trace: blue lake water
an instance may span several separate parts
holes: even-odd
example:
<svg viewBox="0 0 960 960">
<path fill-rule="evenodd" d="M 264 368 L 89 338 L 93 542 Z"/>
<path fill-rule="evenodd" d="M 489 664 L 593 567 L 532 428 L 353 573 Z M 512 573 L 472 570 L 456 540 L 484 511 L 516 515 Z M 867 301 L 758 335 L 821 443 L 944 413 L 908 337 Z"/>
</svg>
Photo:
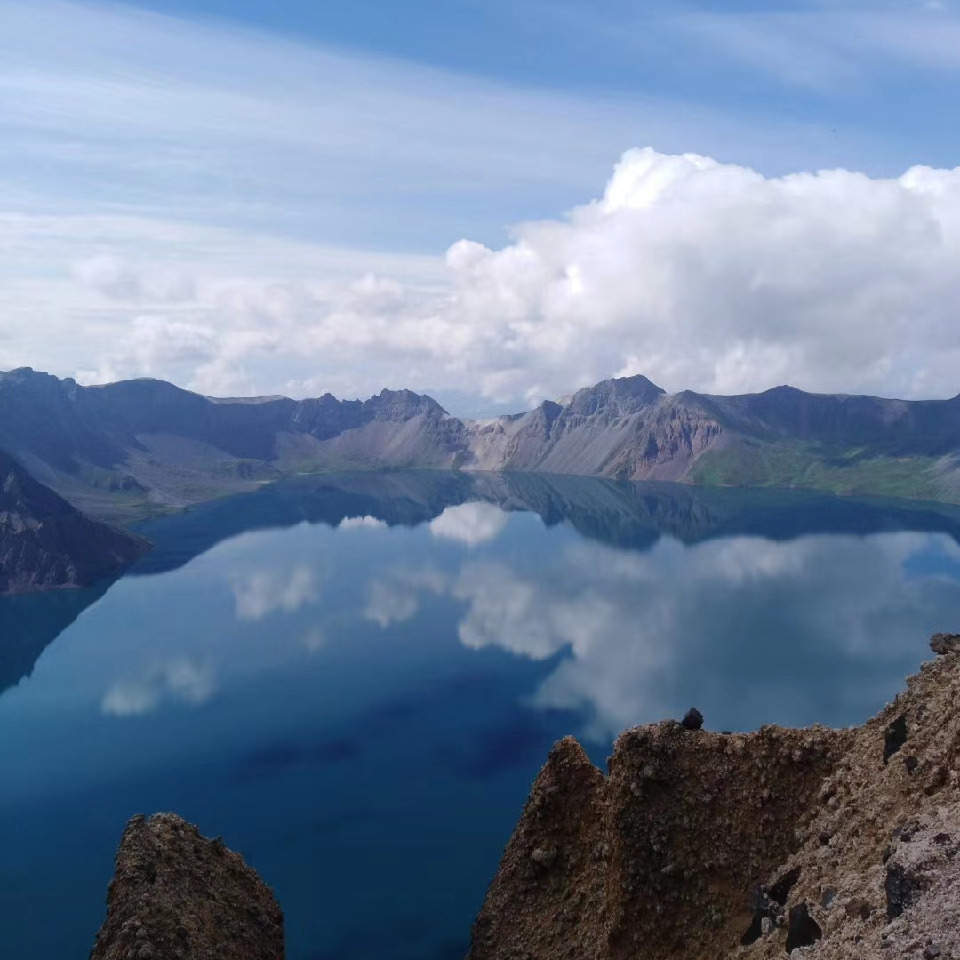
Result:
<svg viewBox="0 0 960 960">
<path fill-rule="evenodd" d="M 930 633 L 960 628 L 960 510 L 749 491 L 703 491 L 665 485 L 630 487 L 594 480 L 395 473 L 300 479 L 201 507 L 143 528 L 158 546 L 133 572 L 107 588 L 0 600 L 0 955 L 18 960 L 84 960 L 100 923 L 116 845 L 130 815 L 172 809 L 241 852 L 274 888 L 285 910 L 290 960 L 448 960 L 463 957 L 472 921 L 533 779 L 556 738 L 576 734 L 601 764 L 621 729 L 700 708 L 712 729 L 750 729 L 765 723 L 846 725 L 863 721 L 892 697 L 927 654 Z"/>
</svg>

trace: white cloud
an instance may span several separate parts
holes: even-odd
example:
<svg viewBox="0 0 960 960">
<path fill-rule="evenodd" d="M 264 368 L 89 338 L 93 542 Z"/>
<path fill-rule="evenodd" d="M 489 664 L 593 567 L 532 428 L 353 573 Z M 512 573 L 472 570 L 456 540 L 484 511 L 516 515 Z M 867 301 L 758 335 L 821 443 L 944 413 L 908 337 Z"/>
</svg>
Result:
<svg viewBox="0 0 960 960">
<path fill-rule="evenodd" d="M 820 390 L 871 390 L 910 396 L 955 393 L 960 346 L 954 335 L 954 313 L 960 282 L 953 267 L 960 252 L 960 172 L 914 168 L 895 180 L 877 180 L 841 170 L 768 179 L 754 171 L 696 156 L 666 156 L 640 149 L 624 156 L 600 201 L 574 210 L 568 219 L 520 227 L 516 243 L 497 252 L 465 241 L 452 248 L 448 258 L 456 285 L 450 317 L 476 330 L 471 357 L 488 349 L 491 363 L 477 374 L 488 392 L 515 392 L 532 387 L 550 395 L 616 372 L 645 372 L 671 389 L 687 387 L 725 392 L 765 388 L 783 382 Z"/>
<path fill-rule="evenodd" d="M 319 596 L 319 585 L 312 569 L 302 564 L 288 570 L 273 570 L 257 571 L 234 579 L 232 586 L 236 607 L 236 616 L 242 620 L 259 621 L 276 612 L 293 613 L 305 606 L 316 603 Z"/>
<path fill-rule="evenodd" d="M 514 242 L 497 250 L 463 239 L 448 250 L 446 290 L 378 278 L 319 284 L 225 284 L 191 312 L 142 314 L 105 363 L 108 373 L 185 373 L 180 381 L 207 393 L 261 392 L 371 394 L 384 385 L 462 389 L 466 382 L 488 400 L 522 405 L 612 376 L 643 372 L 666 388 L 727 392 L 760 390 L 785 382 L 810 390 L 860 392 L 906 397 L 954 396 L 960 349 L 955 333 L 955 305 L 960 297 L 960 171 L 917 167 L 886 181 L 839 169 L 770 179 L 750 169 L 695 155 L 666 156 L 645 148 L 624 155 L 601 197 L 560 219 L 520 225 Z"/>
<path fill-rule="evenodd" d="M 471 547 L 493 540 L 503 531 L 508 519 L 508 514 L 495 505 L 478 501 L 445 508 L 442 514 L 429 523 L 429 528 L 432 535 L 438 538 L 454 540 Z"/>
<path fill-rule="evenodd" d="M 111 255 L 100 255 L 75 264 L 74 272 L 81 283 L 111 300 L 169 302 L 192 301 L 196 296 L 195 280 L 187 273 L 145 270 Z"/>
<path fill-rule="evenodd" d="M 385 385 L 463 391 L 518 403 L 526 396 L 559 392 L 638 363 L 653 376 L 700 377 L 690 385 L 752 381 L 758 363 L 784 359 L 748 326 L 740 339 L 723 326 L 724 352 L 711 371 L 704 360 L 677 367 L 676 346 L 662 328 L 691 326 L 687 310 L 713 313 L 713 293 L 737 292 L 736 264 L 717 262 L 709 277 L 698 277 L 730 228 L 667 237 L 663 258 L 628 229 L 629 216 L 613 217 L 594 204 L 566 220 L 516 228 L 517 243 L 493 252 L 478 244 L 455 245 L 444 263 L 441 250 L 461 234 L 491 244 L 510 220 L 563 210 L 597 189 L 612 160 L 634 142 L 725 154 L 775 171 L 820 165 L 844 154 L 824 148 L 821 126 L 729 116 L 685 100 L 576 94 L 519 87 L 219 26 L 155 15 L 119 5 L 38 0 L 0 0 L 0 294 L 0 369 L 25 364 L 96 379 L 154 374 L 205 392 L 370 394 Z M 718 215 L 715 206 L 691 196 L 683 185 L 647 219 L 655 231 L 673 203 L 698 223 Z M 737 188 L 746 234 L 776 227 L 774 209 L 749 213 L 756 199 Z M 696 284 L 670 308 L 687 253 Z M 805 247 L 784 242 L 773 246 L 778 255 L 804 257 Z M 691 301 L 707 280 L 706 306 Z M 855 133 L 844 142 L 868 152 Z"/>
<path fill-rule="evenodd" d="M 197 706 L 207 701 L 216 690 L 212 673 L 209 668 L 185 659 L 152 666 L 140 677 L 118 681 L 107 692 L 101 700 L 101 709 L 104 714 L 122 717 L 142 715 L 153 712 L 165 701 L 169 700 Z"/>
</svg>

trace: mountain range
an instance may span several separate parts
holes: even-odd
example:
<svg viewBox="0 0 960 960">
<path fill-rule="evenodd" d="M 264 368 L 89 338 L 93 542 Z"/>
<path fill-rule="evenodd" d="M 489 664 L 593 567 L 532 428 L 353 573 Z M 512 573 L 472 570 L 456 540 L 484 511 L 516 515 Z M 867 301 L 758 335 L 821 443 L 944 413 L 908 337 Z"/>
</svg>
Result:
<svg viewBox="0 0 960 960">
<path fill-rule="evenodd" d="M 723 397 L 685 391 L 670 395 L 643 376 L 606 380 L 560 401 L 544 401 L 534 410 L 482 421 L 461 420 L 449 414 L 434 399 L 405 390 L 386 390 L 367 400 L 340 400 L 329 394 L 299 401 L 283 397 L 209 398 L 156 379 L 137 379 L 93 387 L 24 368 L 0 374 L 0 474 L 8 491 L 0 509 L 0 592 L 92 583 L 100 571 L 119 570 L 144 550 L 142 542 L 109 525 L 123 526 L 294 475 L 394 468 L 597 476 L 623 481 L 665 480 L 697 485 L 806 488 L 837 493 L 960 502 L 960 400 L 905 401 L 862 396 L 810 394 L 784 385 L 758 394 Z"/>
<path fill-rule="evenodd" d="M 906 401 L 860 396 L 811 394 L 786 386 L 756 394 L 722 397 L 685 391 L 670 395 L 643 376 L 609 380 L 581 390 L 564 402 L 545 401 L 534 410 L 484 421 L 467 421 L 449 415 L 434 399 L 405 390 L 386 390 L 367 400 L 339 400 L 331 395 L 297 401 L 283 397 L 220 399 L 204 397 L 159 380 L 142 379 L 89 387 L 24 368 L 0 374 L 0 449 L 10 453 L 36 478 L 85 512 L 107 521 L 127 523 L 295 474 L 378 468 L 456 469 L 602 476 L 624 481 L 665 480 L 707 485 L 800 487 L 843 493 L 960 502 L 960 400 Z"/>
</svg>

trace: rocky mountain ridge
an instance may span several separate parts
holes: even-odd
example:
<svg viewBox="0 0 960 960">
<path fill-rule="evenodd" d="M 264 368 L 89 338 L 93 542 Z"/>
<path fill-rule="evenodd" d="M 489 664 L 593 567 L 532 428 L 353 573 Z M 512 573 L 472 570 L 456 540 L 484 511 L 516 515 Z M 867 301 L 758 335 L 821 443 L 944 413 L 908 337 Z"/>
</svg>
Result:
<svg viewBox="0 0 960 960">
<path fill-rule="evenodd" d="M 794 486 L 844 493 L 960 502 L 960 400 L 906 401 L 839 395 L 812 395 L 785 386 L 754 395 L 723 397 L 684 392 L 670 395 L 642 376 L 605 381 L 579 391 L 563 403 L 546 401 L 534 410 L 481 422 L 454 418 L 432 399 L 404 390 L 386 390 L 367 400 L 339 400 L 330 395 L 298 401 L 285 398 L 218 399 L 203 397 L 159 380 L 133 380 L 89 388 L 24 368 L 0 375 L 0 448 L 14 454 L 35 477 L 93 516 L 123 523 L 235 492 L 292 474 L 379 468 L 456 469 L 602 476 L 620 480 L 668 480 L 707 485 Z"/>
<path fill-rule="evenodd" d="M 137 815 L 128 823 L 117 853 L 116 872 L 108 890 L 108 912 L 89 960 L 284 960 L 283 914 L 273 894 L 238 854 L 226 848 L 221 839 L 202 838 L 196 827 L 171 814 L 158 814 L 147 819 Z"/>
<path fill-rule="evenodd" d="M 338 401 L 330 395 L 301 401 L 284 398 L 210 399 L 157 380 L 131 380 L 91 388 L 25 368 L 0 375 L 0 448 L 14 454 L 33 475 L 89 514 L 121 523 L 247 489 L 288 474 L 351 467 L 450 467 L 465 447 L 463 423 L 447 415 L 435 401 L 406 391 L 387 391 L 365 401 Z"/>
</svg>

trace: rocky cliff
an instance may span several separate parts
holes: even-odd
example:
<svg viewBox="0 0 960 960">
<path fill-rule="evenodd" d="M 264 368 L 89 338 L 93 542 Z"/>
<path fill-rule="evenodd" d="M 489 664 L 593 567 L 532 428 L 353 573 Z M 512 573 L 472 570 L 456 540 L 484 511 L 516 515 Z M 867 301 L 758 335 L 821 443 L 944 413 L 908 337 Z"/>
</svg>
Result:
<svg viewBox="0 0 960 960">
<path fill-rule="evenodd" d="M 724 427 L 716 412 L 695 394 L 671 396 L 642 376 L 609 381 L 578 391 L 566 406 L 547 401 L 531 413 L 508 417 L 475 426 L 466 462 L 480 469 L 608 476 L 626 480 L 654 479 L 676 480 L 685 478 L 698 458 L 723 434 Z"/>
<path fill-rule="evenodd" d="M 0 450 L 0 594 L 21 593 L 44 588 L 86 586 L 115 575 L 146 551 L 149 545 L 145 540 L 84 516 L 61 497 L 32 478 L 12 457 Z"/>
<path fill-rule="evenodd" d="M 802 947 L 813 958 L 960 957 L 960 713 L 960 638 L 940 635 L 932 643 L 940 656 L 909 681 L 907 691 L 863 727 L 848 731 L 763 729 L 750 735 L 692 731 L 673 721 L 629 731 L 619 737 L 605 775 L 593 766 L 575 740 L 558 743 L 537 779 L 475 925 L 470 960 L 706 960 L 733 957 L 774 958 Z"/>
<path fill-rule="evenodd" d="M 150 818 L 134 817 L 126 828 L 116 856 L 116 871 L 108 891 L 108 913 L 92 951 L 91 960 L 284 960 L 283 914 L 271 891 L 237 853 L 228 850 L 220 839 L 210 840 L 201 836 L 196 828 L 171 814 L 158 814 Z"/>
</svg>

